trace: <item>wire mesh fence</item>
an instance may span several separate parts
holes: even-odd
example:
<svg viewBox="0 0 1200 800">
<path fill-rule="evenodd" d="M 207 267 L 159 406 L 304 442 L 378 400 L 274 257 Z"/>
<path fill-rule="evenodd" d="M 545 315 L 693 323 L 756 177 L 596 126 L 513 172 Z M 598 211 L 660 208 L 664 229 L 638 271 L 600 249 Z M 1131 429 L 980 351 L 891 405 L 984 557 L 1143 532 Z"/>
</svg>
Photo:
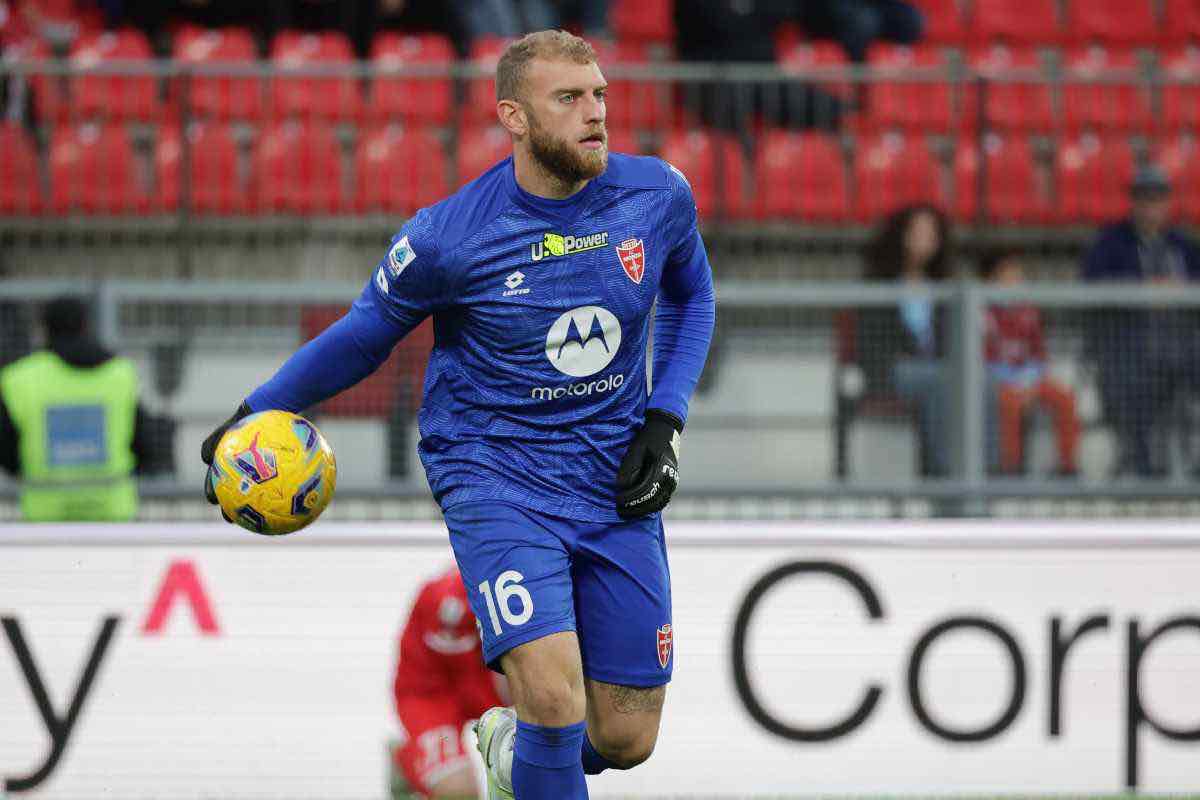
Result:
<svg viewBox="0 0 1200 800">
<path fill-rule="evenodd" d="M 1040 284 L 1005 286 L 962 281 L 906 284 L 725 282 L 718 285 L 720 323 L 704 376 L 693 400 L 686 438 L 685 478 L 678 513 L 694 516 L 1069 514 L 1124 506 L 1125 513 L 1195 514 L 1194 490 L 1200 466 L 1200 290 L 1183 287 Z M 2 338 L 9 359 L 43 346 L 37 332 L 40 302 L 64 292 L 89 291 L 100 338 L 137 366 L 144 432 L 139 471 L 148 515 L 202 516 L 200 441 L 295 350 L 335 320 L 362 288 L 356 283 L 162 281 L 79 283 L 12 281 L 0 286 L 0 304 L 27 323 L 11 327 Z M 339 456 L 339 512 L 351 518 L 429 517 L 434 511 L 416 454 L 416 414 L 431 336 L 427 324 L 401 343 L 380 371 L 357 386 L 306 412 L 323 430 Z M 19 484 L 9 481 L 4 493 L 10 518 Z"/>
</svg>

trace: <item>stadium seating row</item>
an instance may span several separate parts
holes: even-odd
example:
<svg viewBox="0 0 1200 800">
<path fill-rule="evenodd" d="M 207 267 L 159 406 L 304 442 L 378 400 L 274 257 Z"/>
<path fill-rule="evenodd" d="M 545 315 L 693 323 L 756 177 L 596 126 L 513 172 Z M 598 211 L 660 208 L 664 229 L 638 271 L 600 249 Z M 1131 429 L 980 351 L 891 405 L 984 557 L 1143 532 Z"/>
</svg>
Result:
<svg viewBox="0 0 1200 800">
<path fill-rule="evenodd" d="M 1193 0 L 1065 0 L 1061 15 L 1058 0 L 909 0 L 923 10 L 927 19 L 926 39 L 941 43 L 988 42 L 999 39 L 1016 42 L 1043 43 L 1100 41 L 1154 45 L 1200 38 L 1200 6 Z M 674 0 L 613 0 L 610 22 L 616 41 L 669 45 L 675 40 Z M 61 25 L 70 22 L 86 33 L 98 31 L 102 17 L 93 8 L 81 13 L 74 0 L 41 0 L 42 16 Z"/>
<path fill-rule="evenodd" d="M 1197 38 L 1200 34 L 1200 7 L 1192 0 L 1163 0 L 1161 18 L 1157 13 L 1155 0 L 1067 0 L 1063 5 L 1064 14 L 1059 14 L 1056 0 L 910 0 L 926 13 L 928 24 L 927 37 L 932 41 L 955 43 L 970 41 L 985 42 L 1001 39 L 1010 41 L 1042 44 L 1096 41 L 1151 45 Z"/>
<path fill-rule="evenodd" d="M 152 63 L 149 43 L 142 32 L 131 29 L 85 35 L 77 40 L 70 55 L 73 68 L 99 70 L 64 81 L 42 73 L 31 80 L 40 117 L 59 122 L 71 118 L 162 120 L 177 118 L 182 107 L 195 116 L 250 119 L 295 116 L 341 119 L 402 120 L 446 125 L 453 117 L 454 84 L 447 76 L 456 59 L 450 40 L 436 34 L 410 35 L 383 32 L 374 40 L 370 61 L 377 76 L 363 94 L 360 80 L 348 75 L 287 77 L 288 70 L 351 66 L 355 62 L 349 40 L 339 32 L 307 33 L 283 32 L 273 40 L 270 66 L 278 75 L 270 80 L 262 79 L 253 36 L 248 30 L 184 28 L 175 38 L 173 63 L 194 70 L 191 76 L 168 78 L 164 97 L 157 78 L 150 74 Z M 609 112 L 614 125 L 657 126 L 664 103 L 656 99 L 665 89 L 645 84 L 630 87 L 614 81 L 614 102 Z M 469 82 L 466 106 L 472 118 L 493 118 L 494 92 L 490 77 Z M 605 63 L 646 64 L 645 49 L 636 43 L 600 47 Z M 507 42 L 486 37 L 474 45 L 472 65 L 492 71 Z M 50 59 L 45 44 L 35 44 L 21 53 L 24 59 L 36 63 Z M 408 68 L 429 71 L 429 77 L 390 77 L 386 74 Z M 224 70 L 229 76 L 213 75 Z"/>
<path fill-rule="evenodd" d="M 371 61 L 377 77 L 366 84 L 352 76 L 287 76 L 289 70 L 353 64 L 350 42 L 340 33 L 280 33 L 273 42 L 271 65 L 277 77 L 263 79 L 250 32 L 243 29 L 210 30 L 189 27 L 175 38 L 174 61 L 195 71 L 186 78 L 173 75 L 162 86 L 154 75 L 113 74 L 104 70 L 150 66 L 150 46 L 141 32 L 129 29 L 79 37 L 72 52 L 72 65 L 93 71 L 66 80 L 40 73 L 31 79 L 39 117 L 56 122 L 77 119 L 177 121 L 185 108 L 192 117 L 257 120 L 293 117 L 448 125 L 457 117 L 454 81 L 445 75 L 455 62 L 451 42 L 439 35 L 380 34 L 374 42 Z M 925 129 L 975 126 L 980 120 L 979 93 L 986 90 L 987 125 L 1039 131 L 1103 126 L 1134 130 L 1154 126 L 1181 127 L 1200 124 L 1200 43 L 1178 45 L 1161 53 L 1156 80 L 1144 70 L 1144 55 L 1126 46 L 1079 45 L 1062 52 L 1061 67 L 1053 70 L 1035 46 L 994 43 L 972 47 L 962 60 L 971 73 L 958 72 L 942 47 L 877 45 L 868 59 L 885 80 L 855 122 L 867 128 L 902 126 Z M 641 80 L 612 80 L 608 113 L 610 127 L 657 130 L 686 127 L 692 120 L 682 109 L 687 91 L 674 92 L 667 83 Z M 793 73 L 848 64 L 838 45 L 796 41 L 780 49 L 780 66 Z M 488 78 L 469 79 L 460 117 L 466 123 L 486 123 L 494 118 L 492 81 Z M 604 64 L 648 68 L 651 64 L 646 48 L 636 42 L 601 47 Z M 506 43 L 486 38 L 476 43 L 472 64 L 492 71 Z M 825 89 L 851 100 L 854 95 L 849 84 L 822 80 Z M 429 76 L 391 76 L 387 73 L 406 68 L 429 70 Z M 34 62 L 49 57 L 44 45 L 24 53 Z M 974 83 L 974 74 L 989 79 L 985 90 Z M 241 70 L 236 76 L 213 75 L 213 71 Z"/>
<path fill-rule="evenodd" d="M 970 48 L 961 60 L 969 71 L 957 74 L 944 49 L 932 44 L 914 48 L 880 44 L 871 49 L 869 64 L 879 71 L 880 90 L 871 94 L 866 110 L 857 123 L 870 127 L 902 126 L 929 130 L 952 127 L 974 128 L 983 120 L 990 127 L 1043 131 L 1104 126 L 1129 130 L 1162 127 L 1177 128 L 1200 124 L 1200 46 L 1189 44 L 1172 47 L 1157 57 L 1157 74 L 1147 72 L 1145 54 L 1129 48 L 1082 45 L 1058 53 L 1060 65 L 1052 68 L 1045 52 L 1035 47 L 994 43 Z M 845 58 L 837 44 L 798 42 L 780 52 L 781 67 L 794 74 L 847 65 Z M 847 99 L 852 97 L 850 84 L 821 80 L 823 88 Z M 986 80 L 986 87 L 981 87 L 976 77 Z M 978 106 L 983 95 L 986 107 Z"/>
<path fill-rule="evenodd" d="M 453 186 L 476 176 L 510 152 L 508 134 L 494 127 L 464 129 L 449 159 L 442 139 L 427 129 L 387 125 L 364 130 L 349 157 L 333 128 L 292 122 L 264 128 L 252 143 L 230 125 L 195 123 L 183 135 L 178 127 L 163 126 L 150 153 L 141 157 L 121 126 L 78 125 L 59 128 L 51 136 L 44 179 L 36 146 L 24 130 L 11 124 L 0 127 L 0 215 L 45 213 L 120 214 L 178 210 L 184 197 L 194 213 L 220 215 L 254 213 L 331 214 L 375 211 L 405 215 L 444 196 Z M 869 221 L 901 204 L 924 201 L 939 203 L 964 220 L 976 220 L 984 209 L 992 220 L 1028 223 L 1061 224 L 1101 221 L 1125 212 L 1126 190 L 1138 157 L 1128 138 L 1088 134 L 1060 139 L 1056 145 L 1022 136 L 987 135 L 981 151 L 977 138 L 961 138 L 946 162 L 924 137 L 894 132 L 864 137 L 848 148 L 840 138 L 777 130 L 764 133 L 751 160 L 733 139 L 711 132 L 674 133 L 664 138 L 658 153 L 689 175 L 702 214 L 709 219 L 801 220 L 814 222 Z M 1178 180 L 1179 211 L 1189 220 L 1200 220 L 1200 149 L 1191 137 L 1174 137 L 1149 151 Z M 640 140 L 614 135 L 610 144 L 615 151 L 638 152 Z"/>
</svg>

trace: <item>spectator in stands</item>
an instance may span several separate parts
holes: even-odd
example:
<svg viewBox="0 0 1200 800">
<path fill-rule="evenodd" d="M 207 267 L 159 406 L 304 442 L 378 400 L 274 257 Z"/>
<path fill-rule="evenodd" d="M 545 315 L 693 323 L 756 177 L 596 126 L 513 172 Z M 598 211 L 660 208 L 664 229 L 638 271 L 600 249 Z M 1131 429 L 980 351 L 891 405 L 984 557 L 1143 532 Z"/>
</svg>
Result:
<svg viewBox="0 0 1200 800">
<path fill-rule="evenodd" d="M 610 0 L 555 0 L 555 7 L 560 17 L 554 27 L 563 27 L 567 25 L 577 25 L 581 30 L 584 37 L 590 40 L 609 40 L 613 38 L 609 23 Z"/>
<path fill-rule="evenodd" d="M 831 39 L 841 44 L 850 60 L 857 63 L 865 62 L 870 44 L 880 40 L 912 45 L 924 36 L 925 22 L 922 13 L 909 2 L 902 0 L 803 0 L 799 4 L 799 23 L 814 38 Z"/>
<path fill-rule="evenodd" d="M 433 31 L 454 38 L 459 32 L 456 23 L 456 17 L 449 5 L 441 0 L 361 0 L 362 6 L 360 15 L 361 25 L 355 44 L 356 50 L 362 58 L 368 58 L 373 37 L 380 29 L 398 29 L 406 32 L 421 31 Z M 460 53 L 465 56 L 469 49 L 469 42 L 459 41 Z"/>
<path fill-rule="evenodd" d="M 795 20 L 797 12 L 794 0 L 692 0 L 674 4 L 678 55 L 682 61 L 774 64 L 776 60 L 775 32 L 780 23 Z M 753 125 L 755 114 L 772 124 L 806 128 L 837 129 L 844 110 L 844 103 L 832 94 L 795 80 L 755 83 L 718 82 L 701 84 L 698 91 L 685 91 L 685 96 L 707 125 L 741 133 Z"/>
<path fill-rule="evenodd" d="M 1182 388 L 1195 391 L 1200 380 L 1200 330 L 1194 309 L 1155 308 L 1151 309 L 1105 308 L 1090 314 L 1087 345 L 1097 364 L 1103 405 L 1120 438 L 1123 451 L 1118 473 L 1130 470 L 1142 478 L 1166 475 L 1165 447 L 1151 448 L 1151 428 Z M 1104 228 L 1087 254 L 1083 266 L 1083 280 L 1101 282 L 1142 282 L 1170 286 L 1200 280 L 1200 255 L 1183 233 L 1169 226 L 1171 184 L 1158 166 L 1139 168 L 1130 187 L 1132 217 Z"/>
<path fill-rule="evenodd" d="M 506 38 L 514 38 L 530 31 L 555 27 L 557 16 L 552 0 L 457 0 L 454 5 L 466 35 L 472 40 L 482 36 L 498 36 Z"/>
<path fill-rule="evenodd" d="M 1047 375 L 1044 327 L 1039 310 L 1033 304 L 995 304 L 986 310 L 985 351 L 988 370 L 989 400 L 988 449 L 989 465 L 1003 474 L 1016 474 L 1021 471 L 1023 455 L 1023 421 L 1025 413 L 1036 404 L 1044 407 L 1053 414 L 1058 446 L 1058 476 L 1072 477 L 1077 474 L 1076 453 L 1079 436 L 1079 424 L 1073 391 Z M 1024 281 L 1024 268 L 1019 254 L 1012 250 L 1000 250 L 986 255 L 981 262 L 981 275 L 988 282 L 1005 287 L 1017 286 Z"/>
<path fill-rule="evenodd" d="M 928 297 L 930 285 L 950 277 L 952 243 L 949 220 L 942 211 L 930 205 L 917 205 L 897 210 L 886 219 L 868 245 L 865 254 L 866 278 L 875 281 L 898 282 L 902 287 L 902 297 L 896 305 L 863 309 L 858 316 L 859 355 L 870 395 L 897 397 L 915 407 L 920 443 L 921 475 L 936 478 L 949 474 L 947 439 L 948 417 L 947 376 L 944 361 L 946 345 L 946 312 Z"/>
<path fill-rule="evenodd" d="M 136 468 L 146 469 L 155 466 L 155 443 L 148 439 L 154 422 L 138 402 L 138 379 L 133 363 L 104 349 L 89 332 L 87 308 L 81 300 L 64 296 L 47 304 L 42 315 L 47 347 L 0 369 L 0 467 L 22 479 L 21 508 L 27 521 L 58 521 L 77 520 L 122 521 L 134 518 L 138 507 L 137 489 L 131 476 Z"/>
</svg>

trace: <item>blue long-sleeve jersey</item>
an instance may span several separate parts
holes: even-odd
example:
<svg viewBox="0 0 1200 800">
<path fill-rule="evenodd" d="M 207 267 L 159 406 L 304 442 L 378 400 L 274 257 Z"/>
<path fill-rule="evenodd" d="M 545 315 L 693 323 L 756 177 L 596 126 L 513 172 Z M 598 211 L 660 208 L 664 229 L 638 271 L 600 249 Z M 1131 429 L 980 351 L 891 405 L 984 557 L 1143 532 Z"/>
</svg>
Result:
<svg viewBox="0 0 1200 800">
<path fill-rule="evenodd" d="M 705 361 L 716 313 L 711 271 L 698 230 L 692 191 L 680 172 L 659 159 L 611 154 L 606 171 L 566 201 L 529 195 L 516 182 L 511 157 L 442 202 L 419 211 L 397 235 L 349 313 L 292 356 L 274 377 L 246 398 L 250 409 L 304 410 L 358 382 L 384 362 L 395 343 L 431 314 L 435 333 L 419 416 L 420 454 L 432 491 L 444 509 L 467 501 L 498 500 L 580 520 L 615 521 L 616 469 L 648 407 L 666 411 L 686 421 L 688 403 Z M 650 313 L 655 301 L 653 387 L 646 381 Z"/>
</svg>

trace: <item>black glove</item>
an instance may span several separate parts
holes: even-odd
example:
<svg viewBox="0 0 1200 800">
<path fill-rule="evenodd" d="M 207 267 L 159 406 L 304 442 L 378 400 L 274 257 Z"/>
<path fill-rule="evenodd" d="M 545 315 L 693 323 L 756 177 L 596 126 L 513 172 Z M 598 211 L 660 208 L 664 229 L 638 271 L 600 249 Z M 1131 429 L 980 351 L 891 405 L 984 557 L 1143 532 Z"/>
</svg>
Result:
<svg viewBox="0 0 1200 800">
<path fill-rule="evenodd" d="M 678 484 L 678 462 L 680 435 L 683 424 L 676 416 L 664 411 L 653 409 L 646 411 L 644 424 L 635 436 L 618 469 L 616 508 L 622 518 L 636 518 L 660 511 L 666 506 Z"/>
<path fill-rule="evenodd" d="M 217 505 L 218 501 L 214 490 L 212 481 L 214 470 L 212 466 L 216 449 L 221 439 L 227 430 L 236 423 L 254 412 L 243 401 L 231 417 L 215 429 L 203 442 L 201 448 L 201 459 L 209 467 L 206 473 L 204 481 L 204 490 L 205 496 L 209 503 Z M 221 513 L 226 522 L 233 522 L 222 508 Z"/>
</svg>

